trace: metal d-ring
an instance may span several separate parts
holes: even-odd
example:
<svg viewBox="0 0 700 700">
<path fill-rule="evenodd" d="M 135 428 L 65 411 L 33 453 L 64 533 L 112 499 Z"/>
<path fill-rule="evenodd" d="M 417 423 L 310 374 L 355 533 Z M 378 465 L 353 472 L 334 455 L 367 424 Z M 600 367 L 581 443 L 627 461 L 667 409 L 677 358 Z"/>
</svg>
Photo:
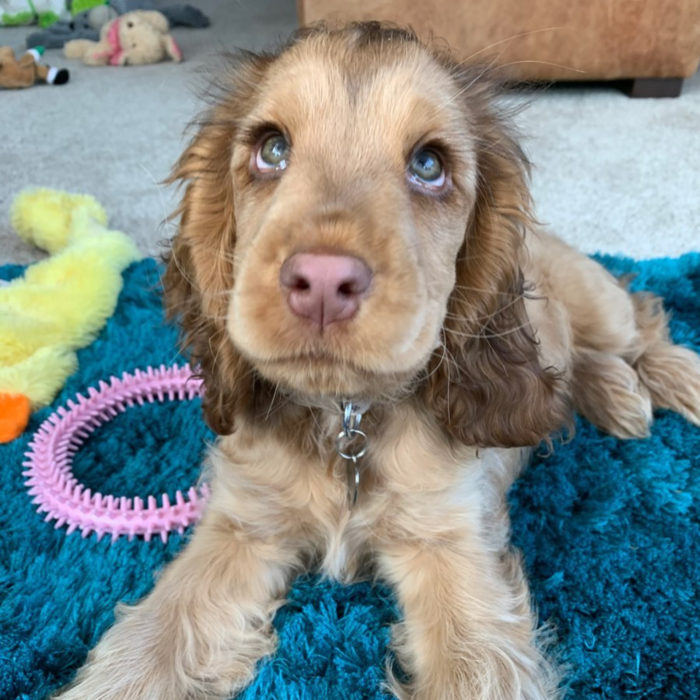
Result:
<svg viewBox="0 0 700 700">
<path fill-rule="evenodd" d="M 336 450 L 340 457 L 347 460 L 358 460 L 366 454 L 368 443 L 368 437 L 363 431 L 355 428 L 341 431 L 336 438 Z M 358 447 L 353 444 L 355 441 L 359 442 Z"/>
</svg>

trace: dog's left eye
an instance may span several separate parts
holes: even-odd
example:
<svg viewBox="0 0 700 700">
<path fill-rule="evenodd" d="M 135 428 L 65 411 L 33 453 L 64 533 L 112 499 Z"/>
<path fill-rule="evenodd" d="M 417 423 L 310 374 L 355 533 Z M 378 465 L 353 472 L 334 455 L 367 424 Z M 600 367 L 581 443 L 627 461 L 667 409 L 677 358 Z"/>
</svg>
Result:
<svg viewBox="0 0 700 700">
<path fill-rule="evenodd" d="M 434 150 L 427 148 L 423 148 L 413 153 L 409 165 L 409 175 L 410 179 L 420 185 L 426 186 L 432 189 L 441 188 L 445 183 L 446 178 L 445 171 L 439 156 Z"/>
<path fill-rule="evenodd" d="M 283 135 L 279 133 L 275 133 L 270 135 L 262 141 L 257 151 L 255 161 L 256 168 L 261 172 L 269 172 L 283 170 L 287 167 L 287 160 L 290 148 L 289 144 Z"/>
</svg>

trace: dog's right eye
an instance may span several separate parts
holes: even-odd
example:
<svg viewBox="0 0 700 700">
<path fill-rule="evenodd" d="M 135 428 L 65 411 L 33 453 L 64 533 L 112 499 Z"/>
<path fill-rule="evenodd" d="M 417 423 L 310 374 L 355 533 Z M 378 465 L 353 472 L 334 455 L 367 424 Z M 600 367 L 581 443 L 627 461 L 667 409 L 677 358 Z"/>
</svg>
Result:
<svg viewBox="0 0 700 700">
<path fill-rule="evenodd" d="M 262 173 L 268 173 L 283 170 L 287 167 L 287 163 L 290 147 L 285 137 L 281 133 L 276 133 L 267 136 L 260 145 L 257 151 L 255 159 L 255 165 L 257 170 Z"/>
<path fill-rule="evenodd" d="M 414 183 L 428 190 L 440 190 L 445 186 L 446 180 L 446 174 L 440 158 L 436 151 L 430 148 L 422 148 L 413 153 L 409 163 L 408 170 L 409 179 Z"/>
</svg>

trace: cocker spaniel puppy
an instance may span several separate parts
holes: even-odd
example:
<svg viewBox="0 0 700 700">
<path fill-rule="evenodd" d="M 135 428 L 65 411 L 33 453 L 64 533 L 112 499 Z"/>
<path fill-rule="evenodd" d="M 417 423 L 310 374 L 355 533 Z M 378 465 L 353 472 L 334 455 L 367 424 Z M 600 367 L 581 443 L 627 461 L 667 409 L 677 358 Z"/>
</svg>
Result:
<svg viewBox="0 0 700 700">
<path fill-rule="evenodd" d="M 187 548 L 170 564 L 147 599 L 123 612 L 61 698 L 81 700 L 171 700 L 228 697 L 249 683 L 257 660 L 275 650 L 271 619 L 294 576 L 310 566 L 345 581 L 367 571 L 392 584 L 404 615 L 394 631 L 393 646 L 409 680 L 387 679 L 396 696 L 439 700 L 548 698 L 557 696 L 559 678 L 542 651 L 519 554 L 509 547 L 505 493 L 535 445 L 569 423 L 573 409 L 620 438 L 647 435 L 653 406 L 670 407 L 700 425 L 700 358 L 670 342 L 661 304 L 649 295 L 631 295 L 599 265 L 538 228 L 532 217 L 525 157 L 482 75 L 398 29 L 370 23 L 333 31 L 319 27 L 302 31 L 278 55 L 237 54 L 173 175 L 185 188 L 165 280 L 167 307 L 181 320 L 185 341 L 206 382 L 205 417 L 221 437 L 209 455 L 211 501 Z"/>
</svg>

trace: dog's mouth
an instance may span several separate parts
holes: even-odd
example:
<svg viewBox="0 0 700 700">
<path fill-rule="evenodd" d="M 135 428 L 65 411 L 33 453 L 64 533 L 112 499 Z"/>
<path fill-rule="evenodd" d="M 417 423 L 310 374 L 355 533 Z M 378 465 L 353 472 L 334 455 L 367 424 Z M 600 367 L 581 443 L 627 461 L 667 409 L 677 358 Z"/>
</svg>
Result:
<svg viewBox="0 0 700 700">
<path fill-rule="evenodd" d="M 316 350 L 306 351 L 301 353 L 267 359 L 265 363 L 276 365 L 285 365 L 290 366 L 297 365 L 302 366 L 329 365 L 336 365 L 345 367 L 354 364 L 340 358 L 328 351 Z"/>
<path fill-rule="evenodd" d="M 287 373 L 291 384 L 300 379 L 300 373 L 312 376 L 330 372 L 352 375 L 361 374 L 370 374 L 370 372 L 353 362 L 339 357 L 330 351 L 312 350 L 293 354 L 254 360 L 254 364 L 258 367 L 262 374 L 279 371 Z"/>
<path fill-rule="evenodd" d="M 415 371 L 398 372 L 394 371 L 387 372 L 374 370 L 363 366 L 358 363 L 321 350 L 314 350 L 253 361 L 258 372 L 267 379 L 289 390 L 314 397 L 327 397 L 335 399 L 351 396 L 369 399 L 395 392 L 407 384 L 415 375 Z"/>
</svg>

